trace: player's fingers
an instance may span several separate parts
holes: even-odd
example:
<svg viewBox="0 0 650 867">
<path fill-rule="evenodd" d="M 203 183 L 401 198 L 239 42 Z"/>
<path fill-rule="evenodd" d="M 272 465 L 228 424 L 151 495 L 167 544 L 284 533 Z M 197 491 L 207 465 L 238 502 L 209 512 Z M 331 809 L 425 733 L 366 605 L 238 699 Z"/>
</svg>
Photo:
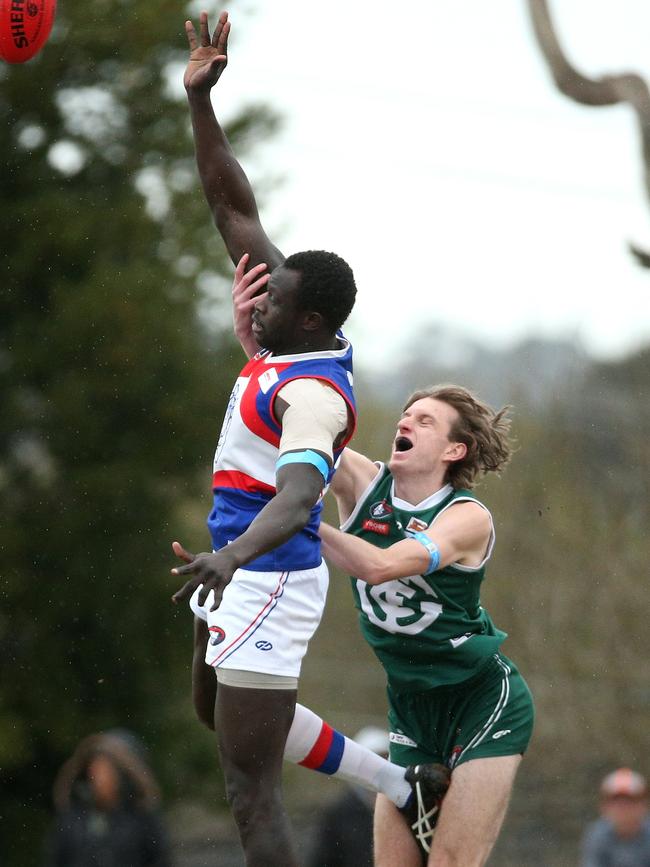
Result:
<svg viewBox="0 0 650 867">
<path fill-rule="evenodd" d="M 233 296 L 243 295 L 249 293 L 250 284 L 258 278 L 267 268 L 266 263 L 259 263 L 244 274 L 236 271 L 232 291 Z M 267 279 L 271 275 L 266 275 Z"/>
<path fill-rule="evenodd" d="M 210 592 L 214 590 L 215 599 L 217 594 L 217 589 L 211 586 L 210 587 L 210 582 L 205 582 L 201 588 L 197 598 L 198 604 L 203 607 Z"/>
<path fill-rule="evenodd" d="M 173 595 L 172 600 L 175 604 L 179 604 L 192 596 L 197 585 L 195 580 L 193 581 L 189 581 Z"/>
<path fill-rule="evenodd" d="M 191 561 L 182 566 L 178 566 L 171 569 L 171 573 L 175 575 L 181 575 L 190 574 L 196 571 L 196 560 Z"/>
<path fill-rule="evenodd" d="M 249 253 L 244 253 L 237 264 L 235 271 L 233 289 L 233 293 L 236 286 L 242 279 L 244 275 L 246 266 L 248 262 L 250 257 Z"/>
<path fill-rule="evenodd" d="M 267 294 L 266 286 L 268 282 L 268 278 L 262 278 L 251 285 L 250 290 L 247 294 L 246 300 L 251 300 L 251 309 L 262 296 Z"/>
<path fill-rule="evenodd" d="M 193 24 L 189 19 L 185 23 L 185 28 L 188 40 L 190 51 L 193 52 L 198 46 L 196 31 Z"/>
<path fill-rule="evenodd" d="M 241 314 L 248 314 L 252 312 L 255 307 L 258 300 L 264 296 L 258 295 L 246 300 L 238 300 L 235 306 L 236 311 Z"/>
<path fill-rule="evenodd" d="M 200 13 L 200 43 L 202 47 L 206 47 L 210 45 L 210 39 L 208 25 L 208 17 L 207 12 L 204 11 Z"/>
<path fill-rule="evenodd" d="M 258 293 L 267 285 L 270 275 L 263 275 L 256 280 L 249 284 L 243 283 L 236 294 L 236 297 L 243 302 L 246 302 Z"/>
<path fill-rule="evenodd" d="M 210 608 L 210 611 L 213 611 L 217 609 L 222 601 L 223 591 L 222 589 L 214 589 L 214 599 L 213 603 Z"/>
<path fill-rule="evenodd" d="M 228 39 L 231 26 L 230 22 L 226 20 L 224 23 L 223 27 L 215 44 L 219 53 L 227 56 Z M 223 14 L 227 16 L 227 12 Z"/>
<path fill-rule="evenodd" d="M 178 542 L 175 540 L 172 544 L 172 548 L 176 556 L 183 560 L 187 563 L 193 562 L 195 555 L 188 551 Z"/>
<path fill-rule="evenodd" d="M 228 19 L 228 12 L 222 12 L 219 16 L 212 37 L 212 45 L 220 50 L 220 42 L 222 39 L 224 28 Z"/>
</svg>

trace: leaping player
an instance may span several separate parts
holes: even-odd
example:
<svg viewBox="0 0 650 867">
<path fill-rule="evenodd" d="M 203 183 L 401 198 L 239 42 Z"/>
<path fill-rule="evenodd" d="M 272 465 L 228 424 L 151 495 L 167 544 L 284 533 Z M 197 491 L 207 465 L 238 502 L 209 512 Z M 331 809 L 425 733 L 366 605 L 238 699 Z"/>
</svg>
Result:
<svg viewBox="0 0 650 867">
<path fill-rule="evenodd" d="M 332 480 L 334 465 L 354 430 L 356 412 L 352 388 L 351 347 L 338 331 L 352 309 L 356 291 L 351 268 L 335 254 L 313 250 L 285 258 L 264 233 L 251 187 L 214 115 L 209 94 L 226 66 L 229 22 L 223 13 L 210 39 L 206 14 L 202 12 L 199 37 L 189 21 L 186 26 L 191 53 L 184 79 L 190 106 L 199 172 L 208 203 L 234 263 L 269 266 L 270 276 L 264 292 L 254 303 L 252 337 L 262 350 L 249 360 L 235 383 L 215 454 L 213 486 L 214 506 L 208 520 L 214 552 L 194 555 L 175 542 L 174 551 L 185 564 L 172 571 L 189 578 L 173 597 L 176 602 L 189 599 L 197 616 L 193 695 L 199 717 L 216 731 L 227 792 L 249 867 L 295 866 L 297 862 L 281 798 L 280 768 L 284 756 L 330 773 L 338 771 L 386 793 L 398 807 L 422 809 L 422 798 L 413 796 L 412 788 L 432 796 L 434 812 L 448 783 L 445 772 L 407 771 L 359 748 L 295 702 L 302 656 L 323 612 L 328 576 L 320 551 L 319 527 L 322 489 Z"/>
</svg>

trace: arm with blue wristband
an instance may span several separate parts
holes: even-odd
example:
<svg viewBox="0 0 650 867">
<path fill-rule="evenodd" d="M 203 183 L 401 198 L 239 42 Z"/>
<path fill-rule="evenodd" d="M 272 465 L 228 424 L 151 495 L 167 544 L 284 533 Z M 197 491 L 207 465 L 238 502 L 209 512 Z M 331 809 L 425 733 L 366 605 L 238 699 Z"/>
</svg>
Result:
<svg viewBox="0 0 650 867">
<path fill-rule="evenodd" d="M 330 471 L 330 466 L 323 456 L 310 448 L 303 451 L 285 452 L 279 459 L 276 464 L 276 471 L 289 464 L 308 464 L 314 466 L 322 476 L 325 483 L 327 483 Z"/>
<path fill-rule="evenodd" d="M 345 533 L 321 521 L 320 532 L 323 554 L 329 562 L 334 564 L 347 573 L 374 585 L 413 575 L 429 574 L 432 570 L 432 561 L 440 562 L 437 545 L 423 533 L 418 534 L 429 540 L 427 545 L 415 538 L 407 538 L 395 543 L 387 548 L 380 548 L 360 538 Z"/>
<path fill-rule="evenodd" d="M 276 463 L 275 494 L 241 535 L 219 551 L 195 556 L 174 542 L 175 553 L 188 564 L 173 571 L 177 574 L 191 573 L 194 577 L 172 598 L 181 602 L 200 583 L 204 584 L 200 605 L 211 588 L 215 591 L 215 608 L 218 604 L 224 588 L 236 570 L 261 555 L 282 545 L 305 526 L 329 479 L 331 469 L 334 439 L 348 422 L 344 401 L 337 393 L 315 380 L 300 379 L 291 382 L 279 391 L 275 403 L 275 415 L 282 429 L 279 451 L 280 455 Z"/>
<path fill-rule="evenodd" d="M 321 522 L 320 533 L 325 558 L 347 573 L 374 585 L 415 575 L 429 576 L 451 564 L 464 565 L 463 561 L 469 556 L 474 556 L 476 548 L 486 544 L 485 540 L 489 538 L 491 524 L 488 512 L 474 503 L 462 502 L 446 510 L 426 531 L 406 531 L 406 537 L 386 548 L 382 548 L 356 536 L 348 534 Z M 471 559 L 468 565 L 475 566 Z"/>
</svg>

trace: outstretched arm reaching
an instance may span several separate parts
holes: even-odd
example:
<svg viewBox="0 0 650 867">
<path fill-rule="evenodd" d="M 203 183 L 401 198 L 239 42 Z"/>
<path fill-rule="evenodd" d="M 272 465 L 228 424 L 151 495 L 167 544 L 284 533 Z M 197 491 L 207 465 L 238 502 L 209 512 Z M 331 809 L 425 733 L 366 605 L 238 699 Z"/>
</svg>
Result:
<svg viewBox="0 0 650 867">
<path fill-rule="evenodd" d="M 222 12 L 210 38 L 207 12 L 200 14 L 200 27 L 198 36 L 191 21 L 187 21 L 185 26 L 190 49 L 190 57 L 184 76 L 184 83 L 188 97 L 195 143 L 197 164 L 204 191 L 216 225 L 223 238 L 233 263 L 238 263 L 244 252 L 249 252 L 251 267 L 265 261 L 270 271 L 284 261 L 284 256 L 270 241 L 261 224 L 254 195 L 248 180 L 215 116 L 210 97 L 211 88 L 217 83 L 228 62 L 227 48 L 230 25 L 227 13 Z"/>
</svg>

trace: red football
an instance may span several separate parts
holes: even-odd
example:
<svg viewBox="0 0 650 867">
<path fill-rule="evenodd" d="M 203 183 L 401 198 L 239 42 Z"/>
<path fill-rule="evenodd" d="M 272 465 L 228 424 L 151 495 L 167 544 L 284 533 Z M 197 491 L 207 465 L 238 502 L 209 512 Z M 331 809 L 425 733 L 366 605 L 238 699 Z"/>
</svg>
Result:
<svg viewBox="0 0 650 867">
<path fill-rule="evenodd" d="M 39 52 L 50 35 L 56 11 L 56 0 L 0 0 L 0 57 L 10 63 L 21 63 L 27 61 Z"/>
</svg>

